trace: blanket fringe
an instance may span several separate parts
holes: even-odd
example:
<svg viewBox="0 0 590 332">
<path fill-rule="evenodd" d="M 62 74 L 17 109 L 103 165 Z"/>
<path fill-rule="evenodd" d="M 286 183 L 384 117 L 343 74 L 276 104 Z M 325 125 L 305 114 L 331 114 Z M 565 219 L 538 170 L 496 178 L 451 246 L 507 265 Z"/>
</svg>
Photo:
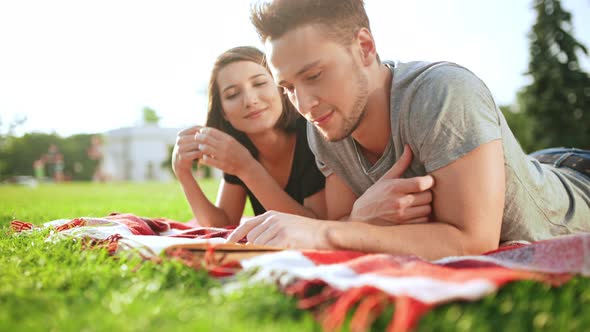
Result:
<svg viewBox="0 0 590 332">
<path fill-rule="evenodd" d="M 372 286 L 364 286 L 342 291 L 329 286 L 322 280 L 317 279 L 313 280 L 299 280 L 283 289 L 286 294 L 298 298 L 298 308 L 306 310 L 310 309 L 316 311 L 317 317 L 325 331 L 336 331 L 341 329 L 349 312 L 358 304 L 350 322 L 350 330 L 354 332 L 366 332 L 374 322 L 387 307 L 396 303 L 396 313 L 398 304 L 402 309 L 398 314 L 394 314 L 387 330 L 396 332 L 409 330 L 417 320 L 427 309 L 418 310 L 414 303 L 409 302 L 401 297 L 395 298 Z M 404 315 L 414 313 L 413 320 Z"/>
<path fill-rule="evenodd" d="M 119 240 L 123 237 L 119 234 L 114 234 L 104 239 L 100 240 L 98 239 L 87 237 L 82 239 L 82 249 L 91 249 L 104 248 L 108 251 L 109 255 L 114 255 L 119 247 Z"/>
<path fill-rule="evenodd" d="M 14 232 L 20 232 L 28 230 L 32 230 L 35 226 L 31 223 L 18 220 L 13 220 L 10 224 L 10 229 Z"/>
<path fill-rule="evenodd" d="M 233 275 L 242 269 L 241 264 L 235 260 L 227 260 L 227 255 L 223 254 L 215 253 L 215 245 L 208 245 L 206 251 L 203 253 L 194 252 L 190 250 L 182 248 L 176 248 L 168 249 L 164 252 L 166 256 L 175 258 L 184 264 L 196 270 L 205 269 L 212 277 L 225 277 Z"/>
<path fill-rule="evenodd" d="M 404 332 L 413 329 L 424 314 L 432 308 L 432 305 L 427 304 L 407 296 L 398 296 L 395 300 L 395 310 L 391 321 L 387 329 L 388 332 Z"/>
<path fill-rule="evenodd" d="M 81 227 L 86 225 L 86 220 L 85 220 L 82 218 L 75 218 L 69 222 L 59 226 L 54 229 L 58 232 L 59 232 L 63 231 L 77 227 Z"/>
</svg>

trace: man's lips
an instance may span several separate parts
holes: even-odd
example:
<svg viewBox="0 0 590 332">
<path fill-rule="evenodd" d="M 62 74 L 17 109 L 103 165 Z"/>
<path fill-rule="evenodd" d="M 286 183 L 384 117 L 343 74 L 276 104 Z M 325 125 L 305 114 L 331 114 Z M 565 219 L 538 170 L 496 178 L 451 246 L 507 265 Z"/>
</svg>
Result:
<svg viewBox="0 0 590 332">
<path fill-rule="evenodd" d="M 324 124 L 330 119 L 334 112 L 335 111 L 331 111 L 326 114 L 317 118 L 313 119 L 312 122 L 317 125 L 321 125 L 320 126 Z"/>
</svg>

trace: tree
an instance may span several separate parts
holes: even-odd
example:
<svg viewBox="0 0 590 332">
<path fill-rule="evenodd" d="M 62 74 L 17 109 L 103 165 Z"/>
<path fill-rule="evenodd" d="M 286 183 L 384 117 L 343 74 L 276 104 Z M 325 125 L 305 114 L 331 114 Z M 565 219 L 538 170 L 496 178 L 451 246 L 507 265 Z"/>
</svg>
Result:
<svg viewBox="0 0 590 332">
<path fill-rule="evenodd" d="M 536 125 L 534 119 L 532 119 L 524 112 L 517 110 L 510 106 L 499 106 L 511 130 L 525 152 L 529 153 L 534 151 L 536 147 L 535 141 L 533 138 L 533 130 Z"/>
<path fill-rule="evenodd" d="M 10 135 L 0 149 L 0 181 L 12 176 L 21 175 L 31 175 L 34 173 L 33 168 L 33 163 L 37 160 L 43 158 L 48 152 L 50 145 L 55 145 L 63 156 L 65 162 L 64 173 L 70 179 L 75 180 L 86 181 L 91 180 L 97 166 L 97 161 L 93 160 L 88 157 L 88 151 L 93 134 L 79 134 L 63 138 L 55 134 L 35 133 L 28 133 L 20 137 Z M 47 163 L 45 167 L 48 175 L 51 175 L 53 164 Z"/>
<path fill-rule="evenodd" d="M 158 116 L 156 111 L 151 108 L 147 107 L 144 107 L 142 113 L 143 111 L 143 120 L 145 124 L 152 124 L 156 125 L 158 124 L 160 119 L 162 119 Z"/>
<path fill-rule="evenodd" d="M 563 9 L 559 0 L 535 0 L 534 7 L 537 14 L 537 20 L 529 34 L 530 44 L 530 61 L 527 75 L 532 78 L 531 84 L 523 88 L 518 97 L 519 106 L 529 118 L 533 119 L 535 124 L 533 128 L 532 137 L 535 149 L 553 146 L 562 146 L 586 148 L 590 147 L 590 76 L 579 67 L 578 54 L 588 55 L 587 48 L 574 38 L 571 20 L 571 14 Z"/>
</svg>

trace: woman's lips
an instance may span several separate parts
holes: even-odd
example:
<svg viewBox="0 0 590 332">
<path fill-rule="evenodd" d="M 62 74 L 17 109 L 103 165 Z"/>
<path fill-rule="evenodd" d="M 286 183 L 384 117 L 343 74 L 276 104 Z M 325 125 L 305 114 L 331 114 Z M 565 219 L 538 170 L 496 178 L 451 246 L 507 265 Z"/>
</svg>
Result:
<svg viewBox="0 0 590 332">
<path fill-rule="evenodd" d="M 250 119 L 258 117 L 261 113 L 265 111 L 265 109 L 261 109 L 261 110 L 252 111 L 252 112 L 246 114 L 245 118 L 248 119 Z"/>
</svg>

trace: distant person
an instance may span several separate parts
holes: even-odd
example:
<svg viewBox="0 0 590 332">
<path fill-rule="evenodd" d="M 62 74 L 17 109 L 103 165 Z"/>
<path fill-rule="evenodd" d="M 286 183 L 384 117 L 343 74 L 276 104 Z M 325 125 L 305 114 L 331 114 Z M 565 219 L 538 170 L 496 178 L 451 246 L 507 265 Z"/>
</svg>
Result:
<svg viewBox="0 0 590 332">
<path fill-rule="evenodd" d="M 41 182 L 45 180 L 45 161 L 41 158 L 34 161 L 33 166 L 34 176 L 37 181 Z"/>
<path fill-rule="evenodd" d="M 58 182 L 62 182 L 65 180 L 64 171 L 65 165 L 64 158 L 63 154 L 59 153 L 55 153 L 54 166 L 54 181 L 60 183 Z"/>
<path fill-rule="evenodd" d="M 454 255 L 477 254 L 498 248 L 500 242 L 514 240 L 536 241 L 562 235 L 590 231 L 590 152 L 574 149 L 543 151 L 533 157 L 527 156 L 520 147 L 486 85 L 470 71 L 456 64 L 445 62 L 402 62 L 380 61 L 362 0 L 270 0 L 253 7 L 252 20 L 264 44 L 268 63 L 275 80 L 298 110 L 309 121 L 308 132 L 310 146 L 323 173 L 327 176 L 326 193 L 338 189 L 339 196 L 327 200 L 327 210 L 351 213 L 350 222 L 322 220 L 280 213 L 269 213 L 246 221 L 229 237 L 230 242 L 246 236 L 250 242 L 257 244 L 299 248 L 342 249 L 417 255 L 430 259 Z M 426 222 L 400 224 L 392 221 L 386 227 L 371 224 L 387 222 L 390 216 L 415 213 L 424 207 L 412 206 L 423 198 L 427 188 L 432 191 L 432 218 Z M 391 33 L 391 42 L 397 34 L 406 32 Z"/>
<path fill-rule="evenodd" d="M 314 157 L 307 144 L 306 122 L 292 107 L 274 83 L 265 63 L 263 53 L 254 47 L 235 47 L 221 54 L 215 62 L 210 79 L 208 91 L 209 105 L 206 126 L 194 126 L 181 131 L 178 135 L 172 158 L 173 171 L 179 180 L 195 217 L 199 225 L 216 227 L 238 225 L 243 214 L 247 196 L 249 197 L 255 214 L 259 215 L 268 210 L 276 210 L 313 218 L 322 218 L 326 217 L 324 190 L 325 179 L 315 164 Z M 212 204 L 204 194 L 192 173 L 193 163 L 197 160 L 202 164 L 217 168 L 224 172 L 218 192 L 216 205 Z"/>
<path fill-rule="evenodd" d="M 64 158 L 63 154 L 57 152 L 53 158 L 53 180 L 56 182 L 62 182 L 65 180 L 64 171 L 65 165 Z"/>
<path fill-rule="evenodd" d="M 42 159 L 44 160 L 47 167 L 47 176 L 50 181 L 55 181 L 56 173 L 55 175 L 57 156 L 60 152 L 59 149 L 57 145 L 53 143 L 51 143 L 48 148 L 48 152 L 44 155 Z"/>
<path fill-rule="evenodd" d="M 105 174 L 104 169 L 103 161 L 104 157 L 103 150 L 103 143 L 101 138 L 98 134 L 91 137 L 91 143 L 89 148 L 87 152 L 89 159 L 95 161 L 95 170 L 92 177 L 93 181 L 98 182 L 104 182 L 108 180 L 108 176 Z"/>
</svg>

